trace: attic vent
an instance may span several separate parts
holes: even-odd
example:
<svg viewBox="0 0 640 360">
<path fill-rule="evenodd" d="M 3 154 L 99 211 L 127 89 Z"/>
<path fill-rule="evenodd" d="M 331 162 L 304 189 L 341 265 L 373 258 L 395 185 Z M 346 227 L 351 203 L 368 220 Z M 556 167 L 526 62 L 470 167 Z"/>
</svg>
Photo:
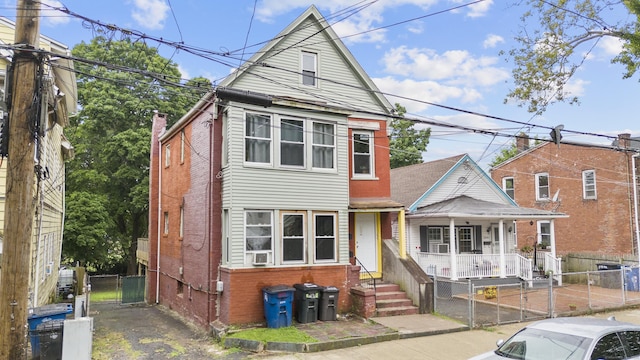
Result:
<svg viewBox="0 0 640 360">
<path fill-rule="evenodd" d="M 460 184 L 466 184 L 468 183 L 468 179 L 466 177 L 462 176 L 460 177 L 459 177 L 457 182 Z"/>
</svg>

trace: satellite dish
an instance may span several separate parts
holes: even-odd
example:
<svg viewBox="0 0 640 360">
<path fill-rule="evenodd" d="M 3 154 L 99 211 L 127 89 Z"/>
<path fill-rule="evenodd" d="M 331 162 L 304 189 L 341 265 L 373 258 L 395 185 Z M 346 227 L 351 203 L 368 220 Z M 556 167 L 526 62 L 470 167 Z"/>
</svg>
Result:
<svg viewBox="0 0 640 360">
<path fill-rule="evenodd" d="M 554 202 L 558 201 L 558 198 L 560 190 L 558 189 L 555 193 L 552 199 L 553 203 Z"/>
</svg>

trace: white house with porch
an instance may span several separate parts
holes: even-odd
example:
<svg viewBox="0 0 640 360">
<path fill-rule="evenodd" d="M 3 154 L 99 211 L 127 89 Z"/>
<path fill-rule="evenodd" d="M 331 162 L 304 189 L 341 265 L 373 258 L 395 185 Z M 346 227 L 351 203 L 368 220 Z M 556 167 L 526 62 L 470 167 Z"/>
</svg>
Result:
<svg viewBox="0 0 640 360">
<path fill-rule="evenodd" d="M 519 207 L 467 154 L 390 170 L 392 199 L 405 206 L 405 245 L 408 252 L 427 274 L 457 280 L 463 278 L 501 278 L 514 277 L 531 281 L 538 274 L 553 274 L 557 280 L 561 281 L 560 259 L 555 256 L 554 220 L 568 215 L 543 210 Z M 531 221 L 546 220 L 550 223 L 551 232 L 535 239 L 518 239 L 517 226 L 529 226 Z M 520 251 L 525 246 L 539 251 L 528 253 Z"/>
</svg>

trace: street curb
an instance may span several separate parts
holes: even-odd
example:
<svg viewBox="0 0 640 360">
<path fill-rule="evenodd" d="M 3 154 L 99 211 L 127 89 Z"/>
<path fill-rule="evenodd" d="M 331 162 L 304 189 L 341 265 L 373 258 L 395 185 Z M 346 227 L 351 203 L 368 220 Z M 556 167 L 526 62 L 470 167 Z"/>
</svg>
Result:
<svg viewBox="0 0 640 360">
<path fill-rule="evenodd" d="M 230 338 L 225 338 L 224 345 L 227 348 L 238 348 L 253 352 L 271 351 L 278 352 L 303 353 L 310 353 L 354 347 L 381 342 L 435 335 L 465 331 L 470 330 L 466 327 L 447 329 L 425 332 L 414 332 L 404 333 L 396 332 L 374 336 L 362 337 L 357 337 L 332 341 L 312 343 L 299 343 L 271 342 L 263 343 L 259 341 Z"/>
</svg>

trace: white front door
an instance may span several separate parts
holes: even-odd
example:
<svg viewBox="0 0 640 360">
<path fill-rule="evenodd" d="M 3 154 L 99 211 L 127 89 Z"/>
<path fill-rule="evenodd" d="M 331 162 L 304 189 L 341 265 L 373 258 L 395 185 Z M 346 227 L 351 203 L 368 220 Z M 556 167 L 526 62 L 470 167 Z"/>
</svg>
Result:
<svg viewBox="0 0 640 360">
<path fill-rule="evenodd" d="M 371 273 L 378 272 L 378 252 L 376 218 L 374 213 L 355 213 L 355 234 L 356 256 L 365 269 Z"/>
</svg>

